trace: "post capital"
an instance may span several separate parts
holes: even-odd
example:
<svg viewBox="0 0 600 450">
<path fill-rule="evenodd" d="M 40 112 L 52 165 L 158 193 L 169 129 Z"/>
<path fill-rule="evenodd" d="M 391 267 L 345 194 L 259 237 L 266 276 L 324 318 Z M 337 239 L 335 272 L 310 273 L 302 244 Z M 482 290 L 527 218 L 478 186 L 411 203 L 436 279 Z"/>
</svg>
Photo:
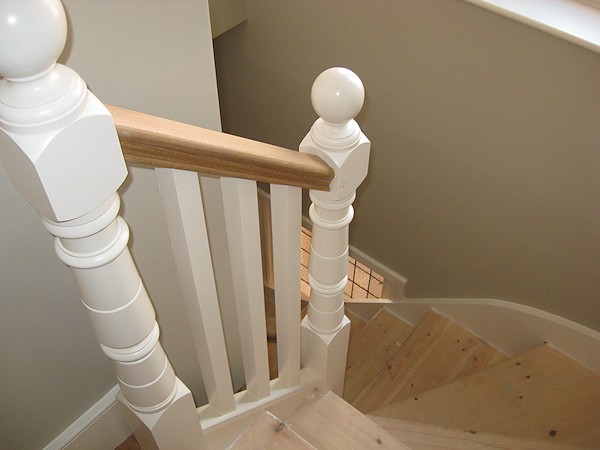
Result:
<svg viewBox="0 0 600 450">
<path fill-rule="evenodd" d="M 53 221 L 60 222 L 74 219 L 91 211 L 111 197 L 127 176 L 127 170 L 114 124 L 110 112 L 90 93 L 84 111 L 66 126 L 53 131 L 37 134 L 23 134 L 6 130 L 0 134 L 0 158 L 11 181 L 27 201 L 43 216 Z"/>
<path fill-rule="evenodd" d="M 358 140 L 352 147 L 343 150 L 329 151 L 324 150 L 317 142 L 315 142 L 311 135 L 307 135 L 300 145 L 300 151 L 318 156 L 326 162 L 334 171 L 335 175 L 330 185 L 330 191 L 320 193 L 326 195 L 334 200 L 342 200 L 352 196 L 360 184 L 363 182 L 367 175 L 370 155 L 370 142 L 364 134 L 360 133 Z"/>
</svg>

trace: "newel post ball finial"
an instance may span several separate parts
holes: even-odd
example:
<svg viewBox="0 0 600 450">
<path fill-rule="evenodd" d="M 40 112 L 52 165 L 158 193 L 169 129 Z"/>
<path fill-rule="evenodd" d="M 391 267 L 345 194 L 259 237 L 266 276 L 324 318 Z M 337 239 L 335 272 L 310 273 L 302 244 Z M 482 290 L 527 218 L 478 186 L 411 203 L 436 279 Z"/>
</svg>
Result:
<svg viewBox="0 0 600 450">
<path fill-rule="evenodd" d="M 365 95 L 364 87 L 359 77 L 351 70 L 339 67 L 335 67 L 326 70 L 319 75 L 314 82 L 311 91 L 311 99 L 314 110 L 319 116 L 311 130 L 312 137 L 322 148 L 336 151 L 354 145 L 360 137 L 360 128 L 354 119 L 363 106 Z"/>
<path fill-rule="evenodd" d="M 0 76 L 15 81 L 26 81 L 43 75 L 53 68 L 64 48 L 67 34 L 67 25 L 65 13 L 60 0 L 1 0 L 0 5 Z"/>
<path fill-rule="evenodd" d="M 348 69 L 339 67 L 335 67 L 326 70 L 317 77 L 313 84 L 311 92 L 311 99 L 313 107 L 316 113 L 326 122 L 333 125 L 341 125 L 346 123 L 353 119 L 360 111 L 363 105 L 365 96 L 364 87 L 360 79 L 355 73 Z"/>
</svg>

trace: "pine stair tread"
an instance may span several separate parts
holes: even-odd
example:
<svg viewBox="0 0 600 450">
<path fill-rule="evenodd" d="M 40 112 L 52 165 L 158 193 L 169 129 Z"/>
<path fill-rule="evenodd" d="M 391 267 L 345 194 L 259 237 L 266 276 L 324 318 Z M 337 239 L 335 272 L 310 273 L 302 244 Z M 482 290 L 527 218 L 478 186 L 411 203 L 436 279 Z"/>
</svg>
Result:
<svg viewBox="0 0 600 450">
<path fill-rule="evenodd" d="M 394 353 L 378 372 L 351 402 L 358 409 L 364 412 L 369 412 L 400 401 L 407 398 L 413 398 L 422 392 L 438 387 L 505 360 L 507 356 L 450 319 L 430 310 L 408 337 L 396 348 Z"/>
<path fill-rule="evenodd" d="M 463 430 L 433 425 L 368 415 L 368 417 L 413 450 L 496 450 L 500 449 L 513 450 L 584 450 L 588 447 L 575 446 L 546 442 L 548 441 L 535 440 L 519 437 L 477 432 L 470 430 Z"/>
<path fill-rule="evenodd" d="M 352 348 L 357 337 L 362 329 L 366 326 L 367 322 L 357 315 L 347 310 L 346 309 L 345 314 L 351 322 L 350 339 L 349 344 L 349 348 Z"/>
<path fill-rule="evenodd" d="M 281 421 L 268 412 L 264 412 L 250 424 L 248 428 L 243 432 L 229 448 L 231 450 L 260 450 L 267 449 L 312 450 L 316 449 L 294 431 L 284 422 Z"/>
<path fill-rule="evenodd" d="M 373 449 L 408 450 L 409 448 L 400 442 L 377 424 L 332 392 L 323 395 L 316 393 L 303 403 L 287 422 L 289 427 L 305 439 L 316 448 L 326 450 L 338 449 L 342 450 L 351 449 L 359 449 L 364 450 Z"/>
<path fill-rule="evenodd" d="M 343 398 L 351 404 L 380 372 L 400 345 L 413 331 L 413 327 L 382 307 L 357 334 L 349 347 L 347 362 L 347 367 Z"/>
<path fill-rule="evenodd" d="M 509 435 L 589 447 L 600 447 L 600 375 L 582 366 L 549 345 L 541 345 L 511 359 L 475 373 L 444 386 L 424 392 L 413 399 L 408 399 L 372 412 L 373 415 L 407 420 L 481 432 Z"/>
</svg>

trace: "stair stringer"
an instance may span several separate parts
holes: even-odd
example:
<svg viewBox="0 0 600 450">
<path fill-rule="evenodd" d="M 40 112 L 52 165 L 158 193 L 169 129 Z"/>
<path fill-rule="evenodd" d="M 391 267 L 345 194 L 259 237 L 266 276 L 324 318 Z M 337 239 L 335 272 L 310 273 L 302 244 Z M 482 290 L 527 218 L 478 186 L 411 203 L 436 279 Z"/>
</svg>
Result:
<svg viewBox="0 0 600 450">
<path fill-rule="evenodd" d="M 383 305 L 391 312 L 408 323 L 414 326 L 420 322 L 428 310 L 432 309 L 439 314 L 446 316 L 509 356 L 514 356 L 542 343 L 547 343 L 592 371 L 600 374 L 600 333 L 577 323 L 553 314 L 528 306 L 496 299 L 433 299 L 404 299 Z"/>
</svg>

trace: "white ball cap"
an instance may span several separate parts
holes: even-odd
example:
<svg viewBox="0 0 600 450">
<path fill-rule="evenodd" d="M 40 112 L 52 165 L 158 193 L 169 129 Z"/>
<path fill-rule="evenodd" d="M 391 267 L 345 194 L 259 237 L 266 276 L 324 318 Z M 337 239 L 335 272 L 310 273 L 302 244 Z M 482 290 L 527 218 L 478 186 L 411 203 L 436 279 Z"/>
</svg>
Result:
<svg viewBox="0 0 600 450">
<path fill-rule="evenodd" d="M 0 0 L 0 76 L 11 79 L 27 79 L 41 75 L 54 66 L 65 45 L 67 33 L 67 25 L 65 13 L 60 0 Z"/>
<path fill-rule="evenodd" d="M 365 94 L 364 87 L 360 79 L 355 73 L 348 69 L 339 67 L 335 67 L 326 70 L 317 77 L 313 84 L 311 92 L 311 99 L 314 110 L 323 120 L 331 124 L 339 125 L 344 124 L 353 119 L 360 111 L 363 105 Z"/>
</svg>

